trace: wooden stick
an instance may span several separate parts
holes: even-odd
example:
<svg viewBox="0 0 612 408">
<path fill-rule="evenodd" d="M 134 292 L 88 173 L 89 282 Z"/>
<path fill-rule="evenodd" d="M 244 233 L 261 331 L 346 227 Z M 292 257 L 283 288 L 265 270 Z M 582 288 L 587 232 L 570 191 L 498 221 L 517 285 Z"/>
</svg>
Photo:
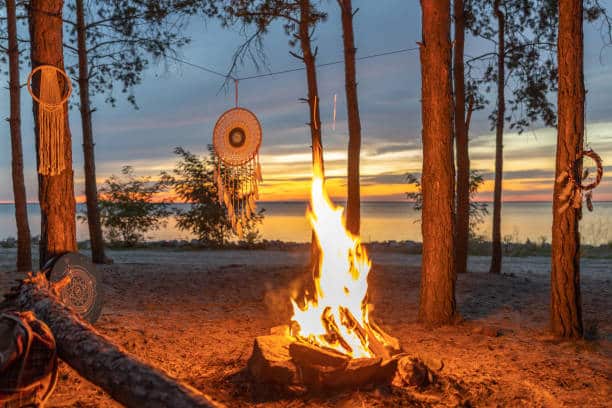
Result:
<svg viewBox="0 0 612 408">
<path fill-rule="evenodd" d="M 329 334 L 330 338 L 339 342 L 344 349 L 345 349 L 348 354 L 352 353 L 352 348 L 343 338 L 335 321 L 334 317 L 331 313 L 331 308 L 326 308 L 323 313 L 324 316 L 323 321 L 326 329 Z"/>
<path fill-rule="evenodd" d="M 375 355 L 384 359 L 390 359 L 391 356 L 389 352 L 385 347 L 383 343 L 381 343 L 375 335 L 371 328 L 366 325 L 365 327 L 359 324 L 351 312 L 351 311 L 344 307 L 340 307 L 340 310 L 344 317 L 350 322 L 352 327 L 362 340 L 363 344 L 368 344 L 370 351 Z"/>
<path fill-rule="evenodd" d="M 38 318 L 47 324 L 55 337 L 59 357 L 72 367 L 81 375 L 104 390 L 115 400 L 128 407 L 147 407 L 151 408 L 162 407 L 187 408 L 196 407 L 216 407 L 220 406 L 199 391 L 185 383 L 171 378 L 165 373 L 137 359 L 113 343 L 111 339 L 99 333 L 90 325 L 79 318 L 76 314 L 63 304 L 44 275 L 44 273 L 29 274 L 8 296 L 4 303 L 22 310 L 32 310 Z"/>
</svg>

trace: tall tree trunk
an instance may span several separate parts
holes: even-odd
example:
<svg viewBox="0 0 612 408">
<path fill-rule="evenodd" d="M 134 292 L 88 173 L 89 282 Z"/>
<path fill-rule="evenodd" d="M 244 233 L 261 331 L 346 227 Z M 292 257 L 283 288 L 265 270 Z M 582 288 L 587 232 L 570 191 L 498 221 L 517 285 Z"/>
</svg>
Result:
<svg viewBox="0 0 612 408">
<path fill-rule="evenodd" d="M 40 265 L 43 266 L 51 257 L 77 250 L 76 238 L 75 202 L 73 180 L 71 138 L 68 119 L 68 107 L 66 102 L 63 108 L 65 120 L 65 133 L 63 151 L 68 166 L 58 175 L 45 175 L 39 174 L 39 199 L 41 210 L 41 224 Z M 33 68 L 43 65 L 53 65 L 63 70 L 64 65 L 63 56 L 63 45 L 62 16 L 63 0 L 31 0 L 29 8 L 29 22 L 31 45 L 31 64 Z M 41 150 L 38 117 L 38 103 L 34 101 L 33 107 L 37 152 L 37 158 L 39 162 Z M 35 80 L 34 89 L 38 88 Z"/>
<path fill-rule="evenodd" d="M 320 168 L 320 174 L 324 175 L 323 149 L 322 144 L 318 89 L 316 70 L 316 53 L 313 53 L 312 49 L 310 33 L 311 13 L 311 5 L 309 0 L 300 0 L 300 14 L 299 37 L 302 53 L 302 59 L 305 65 L 307 77 L 308 97 L 307 101 L 309 106 L 312 149 L 313 165 Z M 315 235 L 313 230 L 311 237 L 311 266 L 314 272 L 317 273 L 319 260 L 319 250 Z"/>
<path fill-rule="evenodd" d="M 456 316 L 454 254 L 453 212 L 454 200 L 453 125 L 453 107 L 451 77 L 450 8 L 450 0 L 421 0 L 423 42 L 420 47 L 422 86 L 423 159 L 422 182 L 423 206 L 422 217 L 423 255 L 418 318 L 422 322 L 429 325 L 450 324 Z"/>
<path fill-rule="evenodd" d="M 582 0 L 560 0 L 559 5 L 558 65 L 559 70 L 558 97 L 558 132 L 556 156 L 556 177 L 560 176 L 575 159 L 577 153 L 583 150 L 585 94 L 583 71 L 583 9 Z M 560 214 L 559 209 L 563 204 L 559 197 L 564 187 L 561 183 L 555 183 L 553 201 L 551 284 L 551 329 L 555 335 L 572 338 L 581 337 L 583 333 L 580 286 L 580 249 L 579 220 L 581 216 L 581 209 L 570 207 Z M 580 170 L 575 176 L 580 180 Z"/>
<path fill-rule="evenodd" d="M 468 242 L 469 238 L 470 180 L 470 167 L 465 109 L 466 104 L 464 70 L 464 39 L 465 35 L 464 18 L 464 0 L 454 0 L 454 9 L 455 22 L 454 29 L 454 54 L 453 63 L 455 107 L 454 118 L 455 139 L 457 155 L 457 206 L 456 217 L 455 268 L 457 273 L 467 273 Z"/>
<path fill-rule="evenodd" d="M 87 54 L 86 29 L 84 10 L 84 0 L 76 0 L 77 32 L 77 42 L 78 52 L 80 108 L 83 140 L 85 187 L 87 214 L 87 219 L 91 245 L 92 257 L 93 263 L 103 263 L 105 259 L 104 243 L 102 233 L 98 204 L 98 197 L 96 181 L 94 148 L 92 124 L 92 113 L 89 92 L 89 74 Z"/>
<path fill-rule="evenodd" d="M 302 58 L 305 65 L 307 77 L 308 97 L 308 101 L 310 116 L 310 120 L 309 124 L 311 132 L 311 136 L 313 157 L 313 166 L 320 166 L 323 171 L 323 153 L 319 104 L 318 88 L 316 68 L 316 53 L 313 53 L 310 34 L 311 10 L 311 5 L 309 0 L 300 0 L 300 15 L 299 34 L 302 53 Z"/>
<path fill-rule="evenodd" d="M 10 103 L 10 115 L 9 119 L 11 140 L 12 166 L 12 176 L 16 223 L 17 229 L 17 260 L 16 267 L 19 272 L 32 271 L 31 241 L 27 210 L 27 203 L 23 169 L 23 155 L 21 134 L 20 85 L 19 62 L 19 51 L 17 35 L 16 14 L 16 7 L 15 0 L 6 0 L 8 43 L 9 73 Z"/>
<path fill-rule="evenodd" d="M 348 173 L 347 171 L 348 184 L 346 218 L 346 227 L 353 235 L 359 235 L 360 229 L 360 160 L 361 138 L 361 128 L 358 101 L 356 74 L 356 65 L 355 60 L 356 50 L 354 42 L 353 21 L 353 12 L 351 0 L 338 0 L 342 16 L 343 41 L 344 45 L 345 75 L 345 82 L 349 138 L 348 147 Z"/>
<path fill-rule="evenodd" d="M 496 130 L 495 165 L 494 200 L 492 235 L 492 255 L 490 269 L 489 273 L 501 273 L 502 256 L 501 237 L 501 218 L 502 196 L 503 158 L 503 141 L 505 106 L 505 95 L 504 91 L 505 79 L 505 17 L 500 8 L 500 0 L 495 0 L 494 5 L 494 10 L 498 23 L 498 50 L 497 107 Z"/>
</svg>

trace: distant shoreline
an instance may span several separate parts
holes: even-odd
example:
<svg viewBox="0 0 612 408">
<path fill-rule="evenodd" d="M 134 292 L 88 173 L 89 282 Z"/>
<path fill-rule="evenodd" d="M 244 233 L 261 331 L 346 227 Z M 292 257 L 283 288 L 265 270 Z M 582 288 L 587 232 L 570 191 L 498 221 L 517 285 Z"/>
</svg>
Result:
<svg viewBox="0 0 612 408">
<path fill-rule="evenodd" d="M 365 242 L 396 240 L 411 240 L 417 242 L 423 239 L 419 222 L 422 217 L 411 202 L 378 202 L 368 201 L 361 204 L 361 238 Z M 506 202 L 503 207 L 502 237 L 510 239 L 515 242 L 551 240 L 552 206 L 551 202 Z M 302 201 L 268 201 L 259 203 L 259 208 L 265 209 L 265 216 L 259 230 L 263 238 L 270 240 L 281 240 L 289 242 L 305 242 L 310 240 L 311 232 L 308 220 L 305 215 L 309 203 Z M 585 212 L 581 227 L 583 234 L 583 242 L 595 244 L 612 242 L 612 201 L 596 202 L 594 212 Z M 176 215 L 172 215 L 156 228 L 144 234 L 153 240 L 195 239 L 192 231 L 179 229 L 177 222 Z M 16 230 L 13 204 L 0 205 L 0 239 L 16 235 Z M 40 234 L 41 207 L 35 203 L 28 205 L 28 216 L 31 226 L 32 235 Z M 490 238 L 492 214 L 483 217 L 483 222 L 477 227 L 476 234 Z M 85 240 L 90 236 L 86 224 L 77 222 L 77 240 Z M 174 203 L 168 207 L 181 210 L 190 209 L 190 204 Z M 77 204 L 77 212 L 84 212 L 85 204 Z M 336 201 L 339 206 L 344 207 L 344 202 Z M 491 214 L 492 204 L 486 204 Z"/>
<path fill-rule="evenodd" d="M 198 251 L 221 250 L 225 251 L 240 250 L 279 250 L 283 251 L 304 250 L 310 247 L 310 242 L 301 242 L 264 239 L 255 243 L 239 242 L 231 242 L 222 246 L 206 245 L 195 239 L 190 240 L 180 239 L 172 239 L 168 240 L 146 240 L 134 246 L 127 246 L 107 243 L 106 248 L 118 251 L 145 250 L 190 251 Z M 541 242 L 527 240 L 523 242 L 503 242 L 504 257 L 515 257 L 519 258 L 533 256 L 551 257 L 551 244 L 545 241 Z M 422 242 L 409 240 L 391 240 L 387 241 L 375 241 L 362 243 L 369 252 L 379 252 L 400 253 L 414 255 L 422 255 Z M 581 244 L 582 258 L 607 259 L 612 258 L 612 243 L 605 243 L 598 245 Z M 470 241 L 469 256 L 490 256 L 491 242 L 487 240 L 478 239 Z M 15 238 L 0 239 L 0 249 L 9 249 L 18 247 Z M 90 250 L 90 240 L 78 241 L 78 250 L 83 251 Z M 37 248 L 38 244 L 35 240 L 31 248 Z"/>
<path fill-rule="evenodd" d="M 410 204 L 413 202 L 406 200 L 362 200 L 361 203 L 364 204 L 370 203 L 375 204 L 394 204 L 403 203 Z M 309 201 L 294 201 L 291 200 L 287 201 L 259 201 L 259 204 L 263 205 L 268 204 L 307 204 Z M 552 201 L 519 201 L 512 200 L 508 201 L 503 201 L 502 204 L 552 204 Z M 612 200 L 594 200 L 593 203 L 612 203 Z M 13 206 L 14 202 L 0 202 L 0 205 Z M 180 204 L 190 204 L 192 203 L 178 202 L 168 202 L 167 204 L 173 205 Z M 494 201 L 475 201 L 481 203 L 492 204 Z M 39 205 L 39 202 L 28 202 L 27 205 Z M 345 199 L 340 200 L 334 200 L 337 202 L 344 203 Z M 77 202 L 76 205 L 85 204 L 85 202 Z"/>
</svg>

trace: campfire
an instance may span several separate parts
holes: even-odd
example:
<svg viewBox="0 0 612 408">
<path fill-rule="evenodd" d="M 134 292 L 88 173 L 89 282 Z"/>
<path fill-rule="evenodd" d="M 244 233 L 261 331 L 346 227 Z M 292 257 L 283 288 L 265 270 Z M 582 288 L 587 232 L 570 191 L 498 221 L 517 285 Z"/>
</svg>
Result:
<svg viewBox="0 0 612 408">
<path fill-rule="evenodd" d="M 398 348 L 397 341 L 386 334 L 371 321 L 369 315 L 370 307 L 367 303 L 368 287 L 367 278 L 372 265 L 358 237 L 354 237 L 345 229 L 343 219 L 343 208 L 335 206 L 331 201 L 325 190 L 323 178 L 319 171 L 315 171 L 311 189 L 311 204 L 307 215 L 315 233 L 320 251 L 318 270 L 314 277 L 315 293 L 311 296 L 305 295 L 303 307 L 299 305 L 299 300 L 292 299 L 294 314 L 292 318 L 291 335 L 300 340 L 322 348 L 334 350 L 350 358 L 390 357 L 390 353 Z"/>
<path fill-rule="evenodd" d="M 324 180 L 320 167 L 315 166 L 311 189 L 311 200 L 307 215 L 316 237 L 318 248 L 318 266 L 313 273 L 314 293 L 306 291 L 295 299 L 290 299 L 293 306 L 293 315 L 289 325 L 273 328 L 270 336 L 262 336 L 256 339 L 253 354 L 249 362 L 250 371 L 258 380 L 289 384 L 300 384 L 314 388 L 333 388 L 385 381 L 390 381 L 396 370 L 397 360 L 392 357 L 401 352 L 398 340 L 387 334 L 371 320 L 370 313 L 372 307 L 368 302 L 368 276 L 371 269 L 371 262 L 358 236 L 354 236 L 345 229 L 342 208 L 333 204 L 325 189 Z"/>
</svg>

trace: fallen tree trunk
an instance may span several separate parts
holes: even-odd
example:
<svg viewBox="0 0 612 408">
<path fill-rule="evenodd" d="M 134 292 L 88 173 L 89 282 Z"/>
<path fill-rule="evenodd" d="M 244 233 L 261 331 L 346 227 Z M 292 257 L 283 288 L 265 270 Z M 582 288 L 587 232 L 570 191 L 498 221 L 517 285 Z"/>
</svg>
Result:
<svg viewBox="0 0 612 408">
<path fill-rule="evenodd" d="M 140 361 L 113 343 L 110 339 L 99 333 L 90 325 L 82 320 L 59 300 L 54 287 L 42 273 L 29 276 L 7 296 L 6 303 L 21 310 L 32 310 L 38 318 L 47 324 L 55 337 L 59 357 L 72 367 L 82 376 L 108 393 L 112 398 L 128 407 L 218 407 L 208 397 L 191 386 L 172 379 L 160 370 Z"/>
</svg>

